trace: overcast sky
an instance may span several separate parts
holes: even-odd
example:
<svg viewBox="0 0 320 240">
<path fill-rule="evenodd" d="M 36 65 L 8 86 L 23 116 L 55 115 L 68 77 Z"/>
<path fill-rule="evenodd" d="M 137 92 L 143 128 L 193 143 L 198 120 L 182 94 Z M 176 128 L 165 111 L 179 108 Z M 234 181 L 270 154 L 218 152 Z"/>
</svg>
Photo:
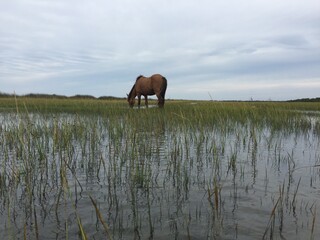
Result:
<svg viewBox="0 0 320 240">
<path fill-rule="evenodd" d="M 167 98 L 193 99 L 236 100 L 283 100 L 310 97 L 320 97 L 320 0 L 150 0 L 121 0 L 117 1 L 99 0 L 0 0 L 0 92 L 23 94 L 32 93 L 43 93 L 68 95 L 85 94 L 96 96 L 111 96 L 124 97 L 130 90 L 137 76 L 141 74 L 148 76 L 155 73 L 162 73 L 168 80 Z"/>
</svg>

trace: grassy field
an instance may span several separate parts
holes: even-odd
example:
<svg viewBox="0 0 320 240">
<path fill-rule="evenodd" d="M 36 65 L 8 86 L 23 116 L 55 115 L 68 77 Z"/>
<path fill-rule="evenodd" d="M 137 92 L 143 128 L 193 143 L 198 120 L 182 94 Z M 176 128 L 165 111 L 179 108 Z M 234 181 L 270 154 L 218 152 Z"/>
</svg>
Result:
<svg viewBox="0 0 320 240">
<path fill-rule="evenodd" d="M 156 108 L 143 109 L 138 113 L 129 109 L 126 100 L 107 100 L 85 99 L 67 99 L 11 98 L 4 98 L 0 100 L 0 112 L 25 113 L 52 114 L 64 113 L 90 115 L 98 115 L 117 119 L 120 117 L 130 118 L 131 122 L 143 126 L 147 128 L 158 124 L 157 120 L 162 121 L 165 119 L 168 127 L 172 126 L 173 128 L 182 126 L 194 128 L 197 125 L 203 126 L 210 125 L 219 125 L 221 128 L 226 127 L 228 122 L 239 123 L 245 123 L 249 122 L 260 127 L 268 126 L 272 128 L 279 129 L 283 128 L 299 131 L 308 128 L 309 120 L 305 118 L 306 112 L 308 116 L 318 115 L 320 110 L 320 103 L 286 102 L 224 102 L 202 101 L 167 101 L 166 108 L 162 111 Z M 152 101 L 148 104 L 157 104 Z M 132 115 L 138 115 L 134 118 Z"/>
<path fill-rule="evenodd" d="M 1 237 L 7 239 L 41 239 L 45 236 L 60 239 L 97 239 L 101 238 L 118 239 L 160 238 L 167 239 L 196 238 L 271 239 L 299 237 L 316 239 L 320 231 L 315 228 L 318 219 L 317 215 L 320 156 L 319 150 L 320 122 L 320 103 L 179 101 L 167 100 L 163 110 L 156 107 L 130 109 L 125 100 L 67 99 L 23 98 L 0 98 L 0 193 Z M 252 235 L 247 235 L 246 229 L 252 226 Z"/>
</svg>

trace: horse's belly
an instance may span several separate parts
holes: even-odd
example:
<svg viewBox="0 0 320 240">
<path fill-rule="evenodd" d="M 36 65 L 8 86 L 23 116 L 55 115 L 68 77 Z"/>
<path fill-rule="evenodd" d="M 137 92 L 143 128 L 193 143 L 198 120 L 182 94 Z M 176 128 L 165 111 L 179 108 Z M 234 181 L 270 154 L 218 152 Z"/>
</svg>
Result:
<svg viewBox="0 0 320 240">
<path fill-rule="evenodd" d="M 150 91 L 146 94 L 149 95 L 155 95 L 155 92 L 154 91 Z"/>
<path fill-rule="evenodd" d="M 140 92 L 142 96 L 143 95 L 154 95 L 155 94 L 154 90 L 150 89 L 142 88 Z"/>
</svg>

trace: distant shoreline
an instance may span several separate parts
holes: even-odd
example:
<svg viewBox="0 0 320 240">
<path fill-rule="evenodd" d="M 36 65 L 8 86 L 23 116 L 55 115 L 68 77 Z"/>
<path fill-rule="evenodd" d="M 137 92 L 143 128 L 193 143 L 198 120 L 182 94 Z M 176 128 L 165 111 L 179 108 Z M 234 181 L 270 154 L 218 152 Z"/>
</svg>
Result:
<svg viewBox="0 0 320 240">
<path fill-rule="evenodd" d="M 103 96 L 97 97 L 90 95 L 85 95 L 77 94 L 73 96 L 69 96 L 53 94 L 40 94 L 31 93 L 23 95 L 19 95 L 4 93 L 0 92 L 0 98 L 9 98 L 13 97 L 24 98 L 38 98 L 59 99 L 86 99 L 107 100 L 122 100 L 126 99 L 125 97 L 121 98 L 122 97 L 107 96 Z M 289 100 L 280 101 L 274 100 L 264 100 L 266 101 L 261 100 L 261 102 L 320 102 L 320 97 L 316 97 L 318 98 L 305 98 Z M 246 102 L 249 100 L 221 100 L 221 102 L 227 102 L 231 101 L 238 102 Z M 212 100 L 207 100 L 210 101 L 214 101 Z M 176 100 L 180 100 L 182 99 L 178 99 Z M 200 100 L 198 101 L 202 101 L 204 100 Z"/>
<path fill-rule="evenodd" d="M 9 98 L 13 97 L 22 98 L 39 98 L 58 99 L 87 99 L 106 100 L 117 100 L 126 99 L 124 98 L 117 97 L 111 96 L 106 96 L 96 97 L 89 95 L 82 95 L 78 94 L 73 96 L 69 96 L 53 94 L 36 94 L 32 93 L 23 95 L 19 95 L 3 93 L 0 92 L 0 98 Z"/>
</svg>

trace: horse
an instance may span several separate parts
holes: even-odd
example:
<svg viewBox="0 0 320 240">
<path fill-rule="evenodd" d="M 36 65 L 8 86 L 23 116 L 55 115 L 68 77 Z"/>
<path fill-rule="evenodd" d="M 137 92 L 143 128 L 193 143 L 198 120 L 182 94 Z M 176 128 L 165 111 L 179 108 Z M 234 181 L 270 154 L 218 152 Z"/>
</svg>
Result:
<svg viewBox="0 0 320 240">
<path fill-rule="evenodd" d="M 156 95 L 158 99 L 158 105 L 161 109 L 164 105 L 165 101 L 165 94 L 167 87 L 167 79 L 161 75 L 159 74 L 155 74 L 150 77 L 145 77 L 141 75 L 136 78 L 136 81 L 131 90 L 129 94 L 127 94 L 127 100 L 129 104 L 130 107 L 133 107 L 135 102 L 135 97 L 138 96 L 138 107 L 140 108 L 141 99 L 141 95 L 143 95 L 145 99 L 145 104 L 147 108 L 148 106 L 148 100 L 147 96 L 150 95 Z"/>
</svg>

